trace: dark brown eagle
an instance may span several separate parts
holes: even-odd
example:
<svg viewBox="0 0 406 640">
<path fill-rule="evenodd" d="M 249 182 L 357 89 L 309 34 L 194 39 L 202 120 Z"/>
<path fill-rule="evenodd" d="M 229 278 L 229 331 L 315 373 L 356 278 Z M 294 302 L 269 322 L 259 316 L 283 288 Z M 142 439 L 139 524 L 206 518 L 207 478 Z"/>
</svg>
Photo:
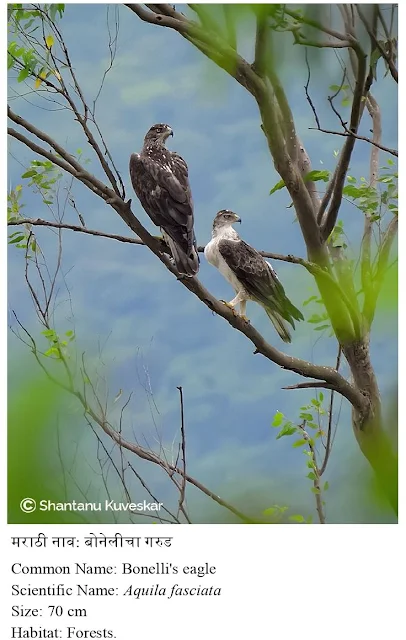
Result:
<svg viewBox="0 0 406 640">
<path fill-rule="evenodd" d="M 300 310 L 295 307 L 287 297 L 274 269 L 270 263 L 266 261 L 260 253 L 241 239 L 231 225 L 241 222 L 241 217 L 229 210 L 222 210 L 217 213 L 213 223 L 212 239 L 205 247 L 205 256 L 209 263 L 216 267 L 234 288 L 236 296 L 226 305 L 233 309 L 239 304 L 242 316 L 247 320 L 245 316 L 246 304 L 248 300 L 255 301 L 263 307 L 282 340 L 287 343 L 291 342 L 291 337 L 287 323 L 295 328 L 294 320 L 299 321 L 304 319 Z"/>
<path fill-rule="evenodd" d="M 180 155 L 167 149 L 165 143 L 168 137 L 173 135 L 172 129 L 166 124 L 156 124 L 150 128 L 145 137 L 141 153 L 131 155 L 129 166 L 131 180 L 134 190 L 144 209 L 155 225 L 161 228 L 163 236 L 171 251 L 177 269 L 180 274 L 190 277 L 196 275 L 199 269 L 199 259 L 193 225 L 194 225 L 193 204 L 188 176 L 188 166 Z"/>
</svg>

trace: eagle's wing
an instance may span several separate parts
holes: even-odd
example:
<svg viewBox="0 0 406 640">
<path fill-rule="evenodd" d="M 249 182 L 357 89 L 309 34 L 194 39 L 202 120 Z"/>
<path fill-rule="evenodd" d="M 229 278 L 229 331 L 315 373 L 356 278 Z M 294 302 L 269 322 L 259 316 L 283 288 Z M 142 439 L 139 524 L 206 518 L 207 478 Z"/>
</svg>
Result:
<svg viewBox="0 0 406 640">
<path fill-rule="evenodd" d="M 222 239 L 218 244 L 218 250 L 225 261 L 250 296 L 264 306 L 266 310 L 279 315 L 294 327 L 293 318 L 297 320 L 303 319 L 301 312 L 290 302 L 286 295 L 283 287 L 271 265 L 265 261 L 259 252 L 242 240 L 237 241 Z"/>
<path fill-rule="evenodd" d="M 193 205 L 186 162 L 176 153 L 172 153 L 165 149 L 155 157 L 142 154 L 131 154 L 129 167 L 132 185 L 143 207 L 153 222 L 163 230 L 168 238 L 174 242 L 169 245 L 179 271 L 188 275 L 194 275 L 198 269 L 199 260 L 196 248 L 196 241 L 193 226 L 194 222 Z"/>
</svg>

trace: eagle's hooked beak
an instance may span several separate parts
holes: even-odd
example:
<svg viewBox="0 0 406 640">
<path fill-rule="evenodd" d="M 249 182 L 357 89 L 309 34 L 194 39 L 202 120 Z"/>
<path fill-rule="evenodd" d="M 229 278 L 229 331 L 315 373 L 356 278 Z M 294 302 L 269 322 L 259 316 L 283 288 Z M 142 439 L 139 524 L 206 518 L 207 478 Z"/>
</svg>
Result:
<svg viewBox="0 0 406 640">
<path fill-rule="evenodd" d="M 240 217 L 239 216 L 235 214 L 235 222 L 237 222 L 241 224 L 242 221 Z"/>
<path fill-rule="evenodd" d="M 174 133 L 173 135 L 173 130 L 169 127 L 168 127 L 165 133 L 165 139 L 164 137 L 165 141 L 169 136 L 173 137 Z"/>
</svg>

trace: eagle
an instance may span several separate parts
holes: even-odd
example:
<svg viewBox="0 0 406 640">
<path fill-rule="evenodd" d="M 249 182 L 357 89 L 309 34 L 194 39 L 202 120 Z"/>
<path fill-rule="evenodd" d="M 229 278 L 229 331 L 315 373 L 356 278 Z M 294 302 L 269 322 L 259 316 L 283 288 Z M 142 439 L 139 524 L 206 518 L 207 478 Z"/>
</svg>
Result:
<svg viewBox="0 0 406 640">
<path fill-rule="evenodd" d="M 165 241 L 169 247 L 176 267 L 180 275 L 191 277 L 197 274 L 199 267 L 199 260 L 194 229 L 194 223 L 193 204 L 188 176 L 188 168 L 186 163 L 178 153 L 172 152 L 164 146 L 169 136 L 173 136 L 173 131 L 168 124 L 155 124 L 149 130 L 145 136 L 142 150 L 139 154 L 135 153 L 131 154 L 129 168 L 132 186 L 144 209 L 154 224 L 160 227 Z"/>
<path fill-rule="evenodd" d="M 229 210 L 221 210 L 216 215 L 213 222 L 212 239 L 206 246 L 204 253 L 207 261 L 218 269 L 235 290 L 236 296 L 229 302 L 224 303 L 233 310 L 239 303 L 241 315 L 247 320 L 245 313 L 247 300 L 255 301 L 263 307 L 282 340 L 287 343 L 291 343 L 291 336 L 287 326 L 287 322 L 295 329 L 294 320 L 300 321 L 304 319 L 302 313 L 290 301 L 287 297 L 283 287 L 270 263 L 265 260 L 258 251 L 242 240 L 233 227 L 233 223 L 241 223 L 241 217 Z"/>
</svg>

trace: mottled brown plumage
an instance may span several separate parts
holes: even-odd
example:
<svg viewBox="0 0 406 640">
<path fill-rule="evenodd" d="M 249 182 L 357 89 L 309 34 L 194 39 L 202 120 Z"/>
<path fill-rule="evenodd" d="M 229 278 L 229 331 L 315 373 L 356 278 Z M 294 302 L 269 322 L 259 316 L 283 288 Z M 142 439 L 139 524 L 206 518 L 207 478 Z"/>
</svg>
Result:
<svg viewBox="0 0 406 640">
<path fill-rule="evenodd" d="M 241 312 L 244 317 L 247 299 L 261 304 L 279 335 L 284 342 L 291 342 L 291 337 L 286 322 L 295 328 L 294 320 L 303 320 L 303 314 L 290 301 L 286 295 L 283 287 L 270 263 L 266 261 L 258 251 L 243 241 L 231 226 L 237 222 L 241 222 L 239 216 L 230 210 L 222 210 L 217 213 L 213 223 L 212 239 L 205 248 L 205 255 L 208 261 L 220 271 L 233 287 L 236 293 L 235 298 L 227 305 L 233 308 L 239 303 Z"/>
<path fill-rule="evenodd" d="M 172 130 L 167 124 L 155 124 L 146 134 L 143 147 L 140 154 L 132 154 L 130 158 L 130 175 L 133 187 L 144 209 L 155 225 L 161 228 L 165 240 L 169 246 L 177 269 L 181 275 L 192 276 L 199 271 L 199 259 L 196 247 L 196 240 L 193 227 L 194 223 L 193 204 L 188 176 L 188 168 L 186 163 L 180 155 L 167 149 L 165 145 L 167 138 L 173 134 Z"/>
</svg>

